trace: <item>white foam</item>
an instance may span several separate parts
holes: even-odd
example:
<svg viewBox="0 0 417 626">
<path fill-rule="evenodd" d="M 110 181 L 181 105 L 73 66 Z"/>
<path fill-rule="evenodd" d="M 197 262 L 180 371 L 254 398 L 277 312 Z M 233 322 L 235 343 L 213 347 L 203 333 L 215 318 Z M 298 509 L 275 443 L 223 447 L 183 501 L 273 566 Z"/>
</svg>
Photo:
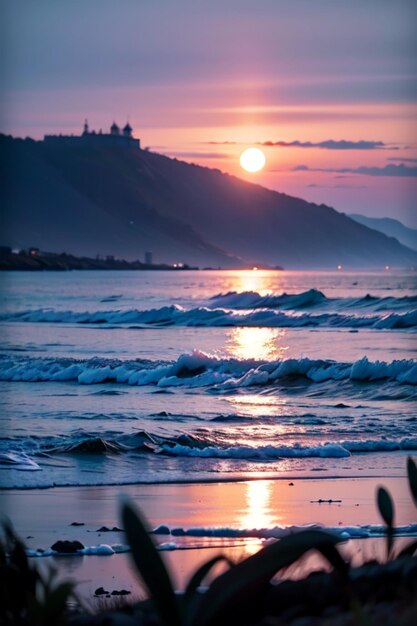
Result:
<svg viewBox="0 0 417 626">
<path fill-rule="evenodd" d="M 181 537 L 232 539 L 260 539 L 266 541 L 278 540 L 284 537 L 312 529 L 318 529 L 332 533 L 344 540 L 374 538 L 381 538 L 386 536 L 386 527 L 382 525 L 371 525 L 326 527 L 316 524 L 280 526 L 268 528 L 202 527 L 194 527 L 188 528 L 166 526 L 168 531 L 166 535 L 180 540 L 163 542 L 156 546 L 159 551 L 170 551 L 204 547 L 205 543 L 193 546 L 181 542 Z M 51 549 L 43 550 L 26 548 L 26 556 L 33 558 L 46 557 L 59 555 L 63 556 L 111 556 L 118 553 L 130 552 L 130 546 L 117 544 L 112 546 L 105 544 L 99 544 L 95 546 L 86 547 L 76 553 L 59 553 Z M 395 528 L 395 537 L 417 537 L 417 524 L 410 524 Z M 158 535 L 158 527 L 151 532 Z"/>
<path fill-rule="evenodd" d="M 277 526 L 270 528 L 249 528 L 219 527 L 197 527 L 185 529 L 174 527 L 168 527 L 169 534 L 173 536 L 219 538 L 249 538 L 272 539 L 279 539 L 289 535 L 312 529 L 319 529 L 334 533 L 347 539 L 363 538 L 382 537 L 386 535 L 386 527 L 382 525 L 345 526 L 327 527 L 316 524 L 307 524 L 309 525 Z M 411 524 L 398 527 L 395 530 L 395 536 L 417 536 L 417 524 Z M 153 532 L 158 535 L 158 527 Z"/>
<path fill-rule="evenodd" d="M 23 452 L 7 451 L 9 452 L 0 453 L 0 468 L 12 469 L 16 470 L 25 471 L 38 471 L 42 469 L 36 462 Z"/>
<path fill-rule="evenodd" d="M 303 358 L 272 361 L 222 359 L 196 350 L 189 354 L 181 355 L 175 362 L 164 364 L 145 364 L 139 361 L 127 361 L 123 362 L 106 359 L 93 359 L 82 361 L 76 361 L 69 359 L 53 359 L 10 357 L 0 359 L 0 381 L 30 381 L 34 382 L 53 381 L 74 381 L 86 385 L 110 382 L 119 384 L 142 385 L 201 387 L 216 386 L 217 390 L 272 384 L 287 376 L 302 376 L 315 383 L 346 380 L 366 382 L 389 380 L 402 384 L 417 385 L 417 361 L 413 359 L 395 360 L 391 362 L 376 361 L 371 363 L 366 356 L 352 364 L 327 360 Z"/>
<path fill-rule="evenodd" d="M 350 452 L 340 444 L 336 443 L 324 443 L 326 444 L 315 446 L 302 446 L 297 444 L 292 446 L 260 446 L 256 447 L 243 445 L 223 448 L 208 446 L 203 448 L 197 447 L 192 447 L 178 444 L 167 446 L 161 446 L 164 452 L 173 456 L 211 458 L 242 459 L 265 460 L 276 460 L 280 458 L 303 458 L 308 457 L 331 458 L 341 458 L 350 456 Z"/>
<path fill-rule="evenodd" d="M 113 547 L 107 544 L 99 544 L 94 546 L 84 548 L 79 552 L 85 555 L 90 555 L 107 556 L 115 554 Z"/>
<path fill-rule="evenodd" d="M 161 551 L 172 551 L 178 549 L 178 544 L 174 542 L 165 542 L 158 545 L 158 549 Z"/>
</svg>

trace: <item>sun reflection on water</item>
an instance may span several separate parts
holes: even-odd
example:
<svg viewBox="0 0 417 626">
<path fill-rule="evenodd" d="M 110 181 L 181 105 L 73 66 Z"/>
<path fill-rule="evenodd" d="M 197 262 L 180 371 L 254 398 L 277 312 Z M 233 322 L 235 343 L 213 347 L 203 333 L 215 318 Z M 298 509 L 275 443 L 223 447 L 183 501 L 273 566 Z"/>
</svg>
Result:
<svg viewBox="0 0 417 626">
<path fill-rule="evenodd" d="M 288 411 L 287 403 L 287 399 L 283 396 L 276 394 L 272 395 L 254 394 L 247 394 L 237 395 L 225 397 L 232 406 L 234 411 L 255 417 L 264 416 L 274 416 L 287 415 Z M 274 426 L 277 427 L 278 423 Z"/>
<path fill-rule="evenodd" d="M 251 291 L 255 291 L 261 294 L 263 296 L 270 292 L 273 285 L 273 291 L 280 292 L 280 284 L 282 281 L 280 273 L 274 271 L 257 269 L 256 271 L 250 270 L 245 270 L 234 273 L 232 289 L 238 292 Z"/>
<path fill-rule="evenodd" d="M 238 327 L 233 329 L 226 345 L 226 347 L 231 356 L 243 359 L 276 360 L 284 357 L 288 346 L 284 344 L 286 329 L 266 328 L 248 328 Z"/>
</svg>

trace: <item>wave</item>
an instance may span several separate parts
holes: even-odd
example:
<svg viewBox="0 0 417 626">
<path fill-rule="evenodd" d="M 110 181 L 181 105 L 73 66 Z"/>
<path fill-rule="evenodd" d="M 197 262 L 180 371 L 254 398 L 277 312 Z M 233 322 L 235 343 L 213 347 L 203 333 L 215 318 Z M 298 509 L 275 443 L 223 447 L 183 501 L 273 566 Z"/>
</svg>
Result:
<svg viewBox="0 0 417 626">
<path fill-rule="evenodd" d="M 166 436 L 141 431 L 133 434 L 125 434 L 113 439 L 84 435 L 73 435 L 72 440 L 62 443 L 39 443 L 29 452 L 10 450 L 0 455 L 0 468 L 20 470 L 41 470 L 43 465 L 48 467 L 54 455 L 107 455 L 134 454 L 136 459 L 138 455 L 156 455 L 168 457 L 243 460 L 261 462 L 277 461 L 283 459 L 329 458 L 336 459 L 346 458 L 352 455 L 379 452 L 412 451 L 417 450 L 417 437 L 405 437 L 398 439 L 366 439 L 326 441 L 315 444 L 283 444 L 279 442 L 280 437 L 276 436 L 277 443 L 264 445 L 232 444 L 213 434 L 202 437 L 194 434 L 184 433 L 178 435 Z"/>
<path fill-rule="evenodd" d="M 396 440 L 360 440 L 333 442 L 326 442 L 316 445 L 303 445 L 299 444 L 287 445 L 264 445 L 258 446 L 242 445 L 222 446 L 218 445 L 212 446 L 208 440 L 205 444 L 200 440 L 198 447 L 194 446 L 192 440 L 186 444 L 177 442 L 173 438 L 167 443 L 163 443 L 158 451 L 171 456 L 252 460 L 268 461 L 284 458 L 345 458 L 357 453 L 388 452 L 402 450 L 417 450 L 417 438 L 408 437 Z"/>
<path fill-rule="evenodd" d="M 224 359 L 196 350 L 189 354 L 183 354 L 175 362 L 157 362 L 141 360 L 122 360 L 96 358 L 85 360 L 79 360 L 68 358 L 43 358 L 0 355 L 0 380 L 16 382 L 56 382 L 71 381 L 87 385 L 102 383 L 112 383 L 137 386 L 152 385 L 162 388 L 173 387 L 211 387 L 218 391 L 230 389 L 276 384 L 281 380 L 291 377 L 300 377 L 317 384 L 329 381 L 345 381 L 373 383 L 384 380 L 400 384 L 417 385 L 417 360 L 395 360 L 391 362 L 376 361 L 372 362 L 365 357 L 352 363 L 308 358 L 292 358 L 273 361 L 263 361 L 251 359 Z"/>
<path fill-rule="evenodd" d="M 105 325 L 126 325 L 131 328 L 175 326 L 204 327 L 266 327 L 293 328 L 316 327 L 388 329 L 392 330 L 417 328 L 417 309 L 402 313 L 374 313 L 363 315 L 332 312 L 316 314 L 291 312 L 286 312 L 263 307 L 249 311 L 236 311 L 225 308 L 216 308 L 200 307 L 192 309 L 186 309 L 178 305 L 173 305 L 143 311 L 135 309 L 86 312 L 61 311 L 42 309 L 19 312 L 1 313 L 0 321 L 34 323 Z"/>
<path fill-rule="evenodd" d="M 343 441 L 339 443 L 329 442 L 313 446 L 305 446 L 297 444 L 286 446 L 276 446 L 270 445 L 257 447 L 245 445 L 232 446 L 225 448 L 213 447 L 195 448 L 178 444 L 167 447 L 163 450 L 166 454 L 183 457 L 217 458 L 226 459 L 258 460 L 263 461 L 296 458 L 342 458 L 349 457 L 353 453 L 378 452 L 386 452 L 402 450 L 417 450 L 417 438 L 410 438 L 398 440 L 387 440 Z"/>
<path fill-rule="evenodd" d="M 283 293 L 278 295 L 271 294 L 263 295 L 255 291 L 247 291 L 241 292 L 233 291 L 217 294 L 208 300 L 215 305 L 231 309 L 254 309 L 265 308 L 293 310 L 331 305 L 336 308 L 343 310 L 347 308 L 371 308 L 377 311 L 385 311 L 401 309 L 409 309 L 417 304 L 417 296 L 406 296 L 398 298 L 392 297 L 377 297 L 370 294 L 357 298 L 329 298 L 322 292 L 313 288 L 303 292 L 292 294 Z"/>
<path fill-rule="evenodd" d="M 251 291 L 240 292 L 232 291 L 225 294 L 218 294 L 209 299 L 217 306 L 235 309 L 279 308 L 282 309 L 300 309 L 318 305 L 331 300 L 320 291 L 315 289 L 311 289 L 297 294 L 290 294 L 284 293 L 280 295 L 267 295 L 263 296 L 257 292 Z"/>
</svg>

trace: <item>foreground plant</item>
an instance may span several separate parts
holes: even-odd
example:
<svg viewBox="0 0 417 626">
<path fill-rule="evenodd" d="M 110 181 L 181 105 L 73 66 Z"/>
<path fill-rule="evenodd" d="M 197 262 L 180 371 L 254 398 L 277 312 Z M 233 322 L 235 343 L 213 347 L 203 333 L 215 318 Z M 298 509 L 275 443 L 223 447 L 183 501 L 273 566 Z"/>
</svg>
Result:
<svg viewBox="0 0 417 626">
<path fill-rule="evenodd" d="M 377 491 L 377 505 L 381 516 L 386 524 L 387 546 L 387 560 L 393 557 L 394 536 L 395 532 L 394 521 L 395 513 L 394 502 L 389 492 L 383 487 L 379 487 Z M 417 508 L 417 466 L 414 460 L 410 457 L 407 458 L 407 470 L 408 484 L 413 502 Z M 413 540 L 401 550 L 396 553 L 395 558 L 399 558 L 413 555 L 417 550 L 417 540 Z"/>
<path fill-rule="evenodd" d="M 122 506 L 122 518 L 128 541 L 132 550 L 132 557 L 140 577 L 145 585 L 161 623 L 167 626 L 207 626 L 236 623 L 240 616 L 244 619 L 253 614 L 259 618 L 262 614 L 266 596 L 271 588 L 270 582 L 277 572 L 291 565 L 310 550 L 316 550 L 330 563 L 345 589 L 347 601 L 352 608 L 359 606 L 350 585 L 349 574 L 350 565 L 344 561 L 336 547 L 342 541 L 341 537 L 319 530 L 306 530 L 286 537 L 265 547 L 255 554 L 235 565 L 222 554 L 202 565 L 191 578 L 183 595 L 176 595 L 170 576 L 151 537 L 147 522 L 130 501 L 125 501 Z M 387 545 L 387 559 L 392 557 L 395 531 L 394 524 L 395 511 L 393 501 L 388 491 L 381 486 L 377 492 L 377 506 L 386 525 Z M 198 589 L 214 566 L 222 561 L 226 562 L 230 569 L 215 579 L 205 593 L 198 593 Z M 408 481 L 413 500 L 417 507 L 417 468 L 413 459 L 408 458 L 407 467 Z M 417 541 L 414 541 L 398 553 L 397 557 L 412 556 L 417 549 Z"/>
<path fill-rule="evenodd" d="M 74 585 L 70 582 L 54 584 L 56 570 L 50 569 L 47 576 L 41 574 L 38 568 L 29 564 L 24 545 L 16 535 L 9 523 L 3 524 L 4 540 L 0 542 L 0 623 L 5 625 L 40 626 L 58 626 L 66 624 L 68 599 L 73 595 Z"/>
<path fill-rule="evenodd" d="M 236 612 L 238 606 L 243 614 L 259 606 L 267 585 L 279 570 L 289 566 L 310 550 L 317 550 L 332 564 L 341 570 L 346 566 L 334 546 L 343 539 L 329 533 L 318 530 L 308 530 L 286 537 L 275 543 L 269 545 L 250 557 L 235 565 L 223 556 L 215 558 L 203 565 L 193 576 L 187 586 L 183 596 L 176 596 L 169 574 L 150 536 L 147 523 L 131 502 L 125 501 L 122 507 L 122 518 L 128 541 L 132 550 L 132 557 L 139 574 L 147 589 L 162 623 L 168 626 L 208 626 L 212 624 L 226 623 Z M 225 560 L 231 568 L 216 578 L 204 595 L 196 593 L 211 569 L 221 560 Z"/>
<path fill-rule="evenodd" d="M 395 511 L 392 497 L 384 487 L 377 489 L 377 505 L 386 526 L 388 560 L 394 561 L 382 566 L 370 575 L 357 569 L 352 573 L 350 564 L 345 562 L 336 546 L 343 541 L 341 536 L 318 530 L 306 530 L 288 536 L 268 545 L 255 554 L 236 564 L 224 555 L 220 555 L 203 564 L 191 577 L 182 595 L 175 594 L 171 578 L 153 541 L 147 522 L 130 501 L 124 501 L 122 508 L 123 524 L 137 571 L 149 594 L 152 611 L 143 610 L 149 603 L 134 605 L 127 605 L 95 617 L 82 614 L 76 616 L 68 611 L 68 600 L 74 595 L 73 584 L 69 582 L 54 584 L 56 572 L 51 569 L 48 576 L 42 575 L 36 567 L 30 565 L 23 543 L 18 539 L 9 524 L 4 525 L 4 541 L 0 542 L 0 624 L 28 626 L 58 626 L 94 623 L 104 624 L 124 613 L 124 618 L 138 624 L 161 624 L 165 626 L 214 626 L 261 623 L 264 616 L 277 616 L 289 609 L 297 610 L 305 604 L 312 615 L 319 615 L 325 609 L 338 603 L 341 613 L 348 611 L 356 624 L 373 624 L 372 609 L 378 601 L 391 602 L 391 617 L 396 617 L 397 603 L 402 599 L 403 618 L 406 613 L 404 605 L 412 617 L 396 622 L 403 626 L 416 623 L 417 606 L 409 605 L 417 587 L 417 564 L 402 559 L 414 555 L 417 549 L 416 539 L 394 555 Z M 312 549 L 319 552 L 333 568 L 333 574 L 322 573 L 319 586 L 315 577 L 295 582 L 287 581 L 275 587 L 271 581 L 278 572 L 290 566 Z M 408 483 L 413 501 L 417 507 L 417 467 L 415 461 L 409 457 L 407 464 Z M 213 568 L 223 562 L 229 569 L 215 578 L 204 594 L 200 589 Z"/>
</svg>

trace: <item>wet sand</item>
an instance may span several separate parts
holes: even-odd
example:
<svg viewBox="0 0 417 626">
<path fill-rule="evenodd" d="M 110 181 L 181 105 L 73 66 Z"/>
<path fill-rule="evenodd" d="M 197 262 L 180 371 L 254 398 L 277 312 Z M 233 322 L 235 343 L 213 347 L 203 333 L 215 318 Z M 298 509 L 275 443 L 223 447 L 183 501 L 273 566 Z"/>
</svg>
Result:
<svg viewBox="0 0 417 626">
<path fill-rule="evenodd" d="M 205 483 L 126 486 L 122 488 L 112 486 L 55 488 L 43 490 L 12 490 L 0 492 L 0 510 L 11 519 L 16 530 L 30 548 L 49 548 L 57 539 L 77 539 L 87 546 L 102 543 L 112 545 L 126 543 L 123 532 L 97 532 L 100 527 L 122 526 L 118 514 L 120 493 L 129 496 L 144 513 L 152 528 L 162 524 L 175 528 L 189 529 L 198 527 L 247 529 L 310 524 L 319 524 L 330 528 L 382 523 L 375 505 L 375 489 L 382 484 L 389 489 L 395 501 L 396 511 L 395 524 L 401 526 L 416 522 L 415 509 L 411 502 L 406 478 L 379 478 L 263 480 L 226 483 Z M 116 554 L 109 556 L 69 556 L 37 558 L 35 562 L 45 569 L 52 564 L 59 569 L 59 575 L 77 581 L 79 594 L 88 601 L 92 598 L 95 588 L 102 586 L 109 590 L 126 588 L 138 596 L 140 590 L 131 568 L 128 554 Z M 181 589 L 196 567 L 222 550 L 237 560 L 261 548 L 262 541 L 257 539 L 188 537 L 177 542 L 183 549 L 160 552 L 170 567 L 176 588 Z M 347 549 L 358 558 L 380 556 L 383 552 L 383 540 L 348 541 Z M 155 535 L 157 542 L 175 542 L 177 538 L 169 535 Z M 331 504 L 314 502 L 320 500 L 342 500 Z M 82 523 L 82 526 L 70 526 L 74 522 Z"/>
</svg>

